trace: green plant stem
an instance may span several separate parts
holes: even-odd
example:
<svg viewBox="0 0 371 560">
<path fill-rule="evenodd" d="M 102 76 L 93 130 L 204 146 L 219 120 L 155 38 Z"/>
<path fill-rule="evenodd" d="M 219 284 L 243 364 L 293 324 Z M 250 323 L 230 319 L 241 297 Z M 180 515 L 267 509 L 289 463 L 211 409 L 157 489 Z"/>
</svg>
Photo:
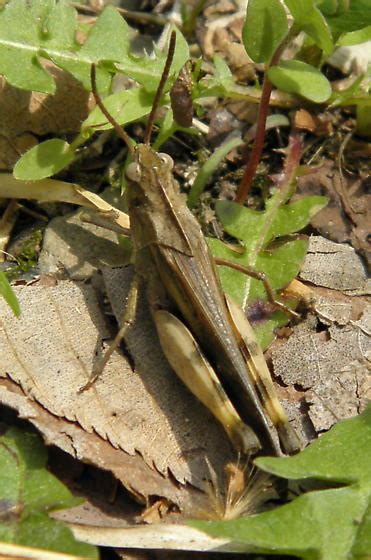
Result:
<svg viewBox="0 0 371 560">
<path fill-rule="evenodd" d="M 190 191 L 188 198 L 188 207 L 193 208 L 198 204 L 200 196 L 212 174 L 217 168 L 224 157 L 234 148 L 239 146 L 244 143 L 240 138 L 233 138 L 220 145 L 200 169 Z"/>
<path fill-rule="evenodd" d="M 182 31 L 187 35 L 188 35 L 193 32 L 196 23 L 196 19 L 203 9 L 206 3 L 206 0 L 199 0 L 196 4 L 187 15 L 183 24 L 183 26 Z"/>
</svg>

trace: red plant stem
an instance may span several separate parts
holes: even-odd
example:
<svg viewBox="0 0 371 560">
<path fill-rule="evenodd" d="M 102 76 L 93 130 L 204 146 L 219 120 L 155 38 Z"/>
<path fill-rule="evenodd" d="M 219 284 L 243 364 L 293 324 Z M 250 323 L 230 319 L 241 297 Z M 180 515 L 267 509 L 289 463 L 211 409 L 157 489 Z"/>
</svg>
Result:
<svg viewBox="0 0 371 560">
<path fill-rule="evenodd" d="M 276 179 L 275 184 L 276 189 L 280 192 L 280 196 L 277 200 L 277 204 L 283 205 L 287 200 L 292 192 L 293 187 L 296 177 L 297 169 L 300 164 L 303 146 L 301 134 L 295 129 L 290 133 L 285 160 L 282 171 L 278 178 Z"/>
<path fill-rule="evenodd" d="M 289 141 L 286 159 L 284 164 L 284 168 L 282 177 L 278 181 L 277 188 L 281 188 L 285 184 L 290 184 L 294 180 L 297 167 L 299 166 L 300 162 L 303 145 L 302 144 L 302 136 L 295 130 L 290 134 Z M 287 194 L 285 191 L 285 197 Z"/>
<path fill-rule="evenodd" d="M 247 165 L 236 195 L 235 202 L 243 204 L 246 199 L 251 188 L 252 182 L 261 157 L 264 143 L 266 121 L 268 113 L 270 96 L 272 89 L 272 84 L 265 73 L 257 122 L 255 138 Z"/>
<path fill-rule="evenodd" d="M 269 109 L 269 103 L 272 90 L 272 84 L 268 77 L 268 73 L 269 67 L 276 65 L 279 60 L 283 50 L 286 45 L 286 41 L 284 41 L 276 50 L 269 65 L 267 65 L 264 76 L 258 115 L 255 138 L 247 165 L 236 195 L 235 202 L 242 204 L 244 203 L 249 193 L 261 156 L 264 144 L 266 122 Z"/>
</svg>

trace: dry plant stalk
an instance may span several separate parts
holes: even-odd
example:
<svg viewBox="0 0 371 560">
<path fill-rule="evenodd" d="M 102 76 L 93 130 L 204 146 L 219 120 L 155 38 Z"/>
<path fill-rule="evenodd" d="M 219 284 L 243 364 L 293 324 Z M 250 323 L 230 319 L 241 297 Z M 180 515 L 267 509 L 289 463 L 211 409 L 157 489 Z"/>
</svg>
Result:
<svg viewBox="0 0 371 560">
<path fill-rule="evenodd" d="M 277 495 L 272 485 L 272 477 L 266 473 L 258 470 L 254 467 L 250 467 L 246 461 L 243 465 L 240 460 L 236 463 L 229 463 L 225 466 L 224 473 L 224 480 L 220 482 L 216 473 L 209 462 L 208 464 L 210 475 L 210 480 L 206 486 L 206 490 L 209 500 L 209 509 L 197 512 L 197 516 L 203 519 L 214 520 L 228 520 L 237 519 L 242 516 L 246 516 L 255 514 L 259 512 L 267 500 Z"/>
</svg>

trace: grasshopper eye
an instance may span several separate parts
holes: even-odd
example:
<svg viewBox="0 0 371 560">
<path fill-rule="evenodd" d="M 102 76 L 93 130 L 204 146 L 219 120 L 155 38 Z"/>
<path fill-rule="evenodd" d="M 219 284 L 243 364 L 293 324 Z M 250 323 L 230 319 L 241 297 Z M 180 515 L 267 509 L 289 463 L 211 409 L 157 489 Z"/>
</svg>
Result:
<svg viewBox="0 0 371 560">
<path fill-rule="evenodd" d="M 159 158 L 171 169 L 173 169 L 174 164 L 173 160 L 169 154 L 163 153 L 158 153 Z"/>
<path fill-rule="evenodd" d="M 128 166 L 126 170 L 126 175 L 128 179 L 134 182 L 139 182 L 141 178 L 140 168 L 137 162 L 131 162 Z"/>
</svg>

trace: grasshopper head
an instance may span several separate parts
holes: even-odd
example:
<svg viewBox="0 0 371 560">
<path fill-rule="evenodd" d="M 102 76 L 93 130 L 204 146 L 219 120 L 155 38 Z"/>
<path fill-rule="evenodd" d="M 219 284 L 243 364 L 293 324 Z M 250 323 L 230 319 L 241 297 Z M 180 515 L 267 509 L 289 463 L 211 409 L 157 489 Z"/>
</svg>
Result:
<svg viewBox="0 0 371 560">
<path fill-rule="evenodd" d="M 169 155 L 156 153 L 151 147 L 145 144 L 140 144 L 135 147 L 134 156 L 134 161 L 130 163 L 127 169 L 127 176 L 129 181 L 128 196 L 128 203 L 129 209 L 134 207 L 138 208 L 144 205 L 147 209 L 152 208 L 154 211 L 162 206 L 161 201 L 164 193 L 171 198 L 176 189 L 172 174 L 173 161 Z"/>
<path fill-rule="evenodd" d="M 134 237 L 138 247 L 156 243 L 166 243 L 169 239 L 169 220 L 174 228 L 173 222 L 178 220 L 174 217 L 173 206 L 179 207 L 179 187 L 172 174 L 173 160 L 166 154 L 157 154 L 149 145 L 141 144 L 134 147 L 134 160 L 128 167 L 127 173 L 128 177 L 128 187 L 126 191 L 128 209 L 132 226 L 135 231 Z"/>
<path fill-rule="evenodd" d="M 157 174 L 162 175 L 171 173 L 173 166 L 173 160 L 168 154 L 162 153 L 157 153 L 150 147 L 144 144 L 136 146 L 134 154 L 134 161 L 128 165 L 126 173 L 128 179 L 135 183 L 145 182 L 148 186 L 150 180 L 151 170 Z"/>
</svg>

